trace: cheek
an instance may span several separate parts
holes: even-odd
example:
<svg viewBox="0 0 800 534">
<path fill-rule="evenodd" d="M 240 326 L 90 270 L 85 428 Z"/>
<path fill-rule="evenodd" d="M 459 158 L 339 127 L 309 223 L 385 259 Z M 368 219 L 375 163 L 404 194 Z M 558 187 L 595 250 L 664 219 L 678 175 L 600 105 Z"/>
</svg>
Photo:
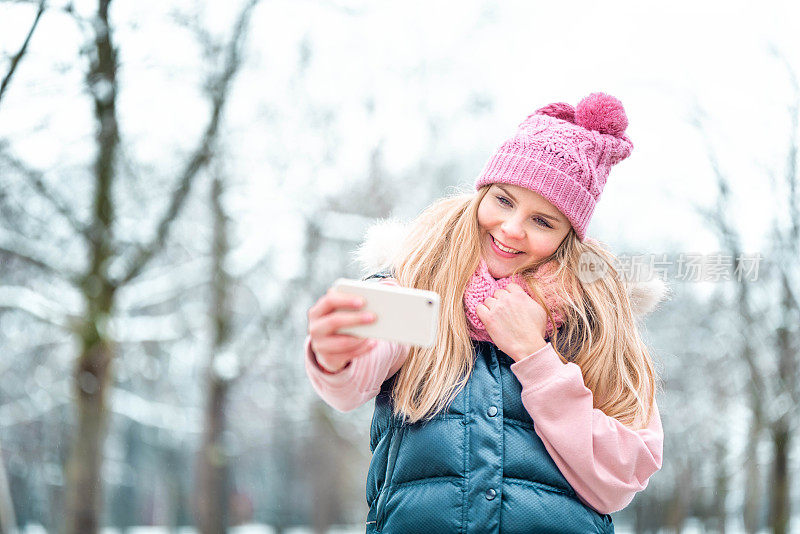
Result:
<svg viewBox="0 0 800 534">
<path fill-rule="evenodd" d="M 493 228 L 500 224 L 501 222 L 497 212 L 486 202 L 482 202 L 479 206 L 477 214 L 478 223 L 481 230 L 488 230 Z"/>
<path fill-rule="evenodd" d="M 490 224 L 490 219 L 488 215 L 488 211 L 484 204 L 485 203 L 481 203 L 477 212 L 477 220 L 480 230 L 485 231 Z"/>
<path fill-rule="evenodd" d="M 535 256 L 541 258 L 549 256 L 557 250 L 560 242 L 548 236 L 544 236 L 539 234 L 535 234 L 530 243 L 531 250 Z"/>
</svg>

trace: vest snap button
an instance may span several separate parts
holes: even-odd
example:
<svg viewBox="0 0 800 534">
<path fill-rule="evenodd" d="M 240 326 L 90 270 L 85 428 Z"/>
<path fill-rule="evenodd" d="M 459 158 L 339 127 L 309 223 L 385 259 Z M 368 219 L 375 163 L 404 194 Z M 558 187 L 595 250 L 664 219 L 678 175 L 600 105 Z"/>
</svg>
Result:
<svg viewBox="0 0 800 534">
<path fill-rule="evenodd" d="M 486 491 L 485 496 L 487 500 L 492 500 L 494 499 L 496 495 L 496 491 L 493 489 L 491 488 Z"/>
<path fill-rule="evenodd" d="M 496 416 L 498 412 L 498 408 L 495 406 L 490 406 L 487 413 L 488 413 L 489 416 L 492 417 Z"/>
</svg>

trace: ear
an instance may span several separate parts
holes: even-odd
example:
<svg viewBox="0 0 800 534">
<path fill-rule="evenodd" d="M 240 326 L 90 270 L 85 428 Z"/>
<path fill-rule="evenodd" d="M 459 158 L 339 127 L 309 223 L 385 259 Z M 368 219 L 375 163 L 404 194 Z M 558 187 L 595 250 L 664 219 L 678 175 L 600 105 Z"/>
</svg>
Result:
<svg viewBox="0 0 800 534">
<path fill-rule="evenodd" d="M 390 268 L 400 248 L 402 242 L 410 229 L 409 224 L 400 220 L 391 218 L 389 219 L 381 219 L 372 224 L 367 230 L 363 241 L 353 253 L 354 258 L 358 263 L 365 276 Z"/>
</svg>

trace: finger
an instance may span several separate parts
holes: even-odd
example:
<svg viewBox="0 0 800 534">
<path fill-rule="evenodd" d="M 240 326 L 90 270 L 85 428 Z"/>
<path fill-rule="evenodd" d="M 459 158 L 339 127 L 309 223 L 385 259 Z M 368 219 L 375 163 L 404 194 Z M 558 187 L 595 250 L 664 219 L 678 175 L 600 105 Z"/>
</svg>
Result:
<svg viewBox="0 0 800 534">
<path fill-rule="evenodd" d="M 360 349 L 355 349 L 351 356 L 354 357 L 360 356 L 364 354 L 368 353 L 374 349 L 378 342 L 378 339 L 367 339 L 365 344 Z"/>
<path fill-rule="evenodd" d="M 324 359 L 329 367 L 334 367 L 341 368 L 348 361 L 356 357 L 367 353 L 373 350 L 379 341 L 373 338 L 359 339 L 359 345 L 351 350 L 339 352 L 332 352 L 324 349 L 324 345 L 318 346 L 312 342 L 312 349 L 319 359 Z"/>
<path fill-rule="evenodd" d="M 334 353 L 325 356 L 330 360 L 337 363 L 337 367 L 341 367 L 345 362 L 366 354 L 375 349 L 375 345 L 379 342 L 375 339 L 365 339 L 363 345 L 356 349 L 351 351 Z"/>
<path fill-rule="evenodd" d="M 336 333 L 340 329 L 346 327 L 372 323 L 375 319 L 374 314 L 370 312 L 342 311 L 337 311 L 311 321 L 309 325 L 309 334 L 315 337 L 320 338 Z"/>
<path fill-rule="evenodd" d="M 336 354 L 347 353 L 359 350 L 370 344 L 372 338 L 363 338 L 347 335 L 333 335 L 323 337 L 317 342 L 316 346 L 326 354 Z"/>
<path fill-rule="evenodd" d="M 322 352 L 324 358 L 332 362 L 336 362 L 340 366 L 344 361 L 349 360 L 362 355 L 368 353 L 374 349 L 378 342 L 378 340 L 370 338 L 361 340 L 362 342 L 359 346 L 349 351 L 337 352 Z M 317 352 L 318 355 L 321 352 Z"/>
<path fill-rule="evenodd" d="M 504 288 L 510 292 L 524 292 L 523 288 L 519 285 L 515 283 L 510 283 Z"/>
<path fill-rule="evenodd" d="M 497 299 L 492 297 L 487 297 L 482 304 L 487 308 L 497 302 Z"/>
<path fill-rule="evenodd" d="M 330 336 L 325 336 L 316 341 L 316 345 L 320 351 L 322 351 L 326 354 L 334 354 L 345 353 L 356 349 L 360 347 L 368 341 L 368 338 L 361 338 L 353 336 L 343 335 L 334 335 Z"/>
<path fill-rule="evenodd" d="M 484 316 L 488 314 L 489 310 L 487 306 L 485 304 L 481 303 L 476 306 L 476 313 L 481 320 L 483 320 L 482 316 Z"/>
<path fill-rule="evenodd" d="M 314 352 L 319 366 L 326 370 L 335 369 L 339 371 L 343 370 L 350 358 L 346 356 L 328 354 L 319 349 L 315 349 Z"/>
<path fill-rule="evenodd" d="M 309 320 L 321 317 L 330 313 L 335 310 L 340 308 L 355 309 L 359 309 L 365 305 L 365 301 L 363 297 L 333 291 L 329 290 L 325 295 L 318 300 L 316 304 L 309 309 L 308 316 Z"/>
<path fill-rule="evenodd" d="M 505 289 L 502 288 L 495 290 L 494 295 L 495 297 L 499 297 L 505 294 L 507 294 L 510 292 Z"/>
</svg>

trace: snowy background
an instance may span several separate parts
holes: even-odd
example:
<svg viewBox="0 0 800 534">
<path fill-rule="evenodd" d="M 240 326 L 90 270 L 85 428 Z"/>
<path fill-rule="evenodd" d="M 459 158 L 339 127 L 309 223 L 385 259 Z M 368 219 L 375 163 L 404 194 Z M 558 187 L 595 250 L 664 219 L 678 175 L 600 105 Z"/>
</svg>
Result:
<svg viewBox="0 0 800 534">
<path fill-rule="evenodd" d="M 629 116 L 633 155 L 613 169 L 588 232 L 620 253 L 675 255 L 729 253 L 723 234 L 697 211 L 721 206 L 720 175 L 730 193 L 721 210 L 739 239 L 740 252 L 764 256 L 762 276 L 745 289 L 729 281 L 669 281 L 676 295 L 648 320 L 645 329 L 666 387 L 659 401 L 666 434 L 664 467 L 627 509 L 614 515 L 619 531 L 715 529 L 722 517 L 732 529 L 769 529 L 776 435 L 788 435 L 789 502 L 799 507 L 797 443 L 797 397 L 800 309 L 784 296 L 800 296 L 800 274 L 791 247 L 777 238 L 776 227 L 788 235 L 797 216 L 787 175 L 797 177 L 800 7 L 794 2 L 490 2 L 259 1 L 253 9 L 215 143 L 160 251 L 140 275 L 120 290 L 107 328 L 118 346 L 109 393 L 109 426 L 103 465 L 102 525 L 122 529 L 139 524 L 189 529 L 194 523 L 195 458 L 201 446 L 210 373 L 228 384 L 222 452 L 229 474 L 228 521 L 323 531 L 333 524 L 361 531 L 366 510 L 364 496 L 371 403 L 344 415 L 321 403 L 303 374 L 301 349 L 307 309 L 337 277 L 359 275 L 348 254 L 377 217 L 409 218 L 454 187 L 469 189 L 486 160 L 527 114 L 552 101 L 573 103 L 598 90 L 620 98 Z M 37 179 L 82 222 L 93 220 L 97 123 L 92 100 L 109 87 L 86 81 L 97 24 L 93 1 L 48 2 L 27 49 L 0 99 L 0 446 L 16 523 L 55 530 L 63 523 L 67 486 L 64 470 L 76 426 L 73 372 L 81 342 L 73 325 L 87 316 L 87 289 L 52 274 L 84 273 L 90 267 L 86 244 L 36 185 Z M 108 18 L 118 55 L 116 114 L 120 130 L 113 193 L 118 257 L 107 266 L 111 277 L 126 272 L 125 252 L 152 240 L 209 119 L 208 79 L 220 70 L 240 5 L 234 2 L 116 2 Z M 226 186 L 219 199 L 227 215 L 230 248 L 223 265 L 234 280 L 229 299 L 234 343 L 222 352 L 213 348 L 211 301 L 212 183 L 223 176 Z M 0 76 L 5 76 L 32 26 L 38 1 L 0 0 Z M 764 380 L 764 427 L 753 435 L 748 347 Z M 48 271 L 28 261 L 32 256 L 55 268 Z"/>
</svg>

